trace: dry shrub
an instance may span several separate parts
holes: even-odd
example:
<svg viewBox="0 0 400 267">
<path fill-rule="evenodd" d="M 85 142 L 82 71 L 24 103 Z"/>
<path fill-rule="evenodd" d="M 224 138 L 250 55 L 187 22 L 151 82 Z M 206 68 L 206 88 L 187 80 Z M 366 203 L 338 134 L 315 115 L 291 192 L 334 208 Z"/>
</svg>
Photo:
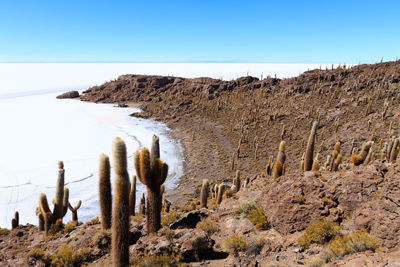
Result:
<svg viewBox="0 0 400 267">
<path fill-rule="evenodd" d="M 266 216 L 265 216 L 263 211 L 261 207 L 257 207 L 256 209 L 253 209 L 249 211 L 247 217 L 253 224 L 258 230 L 265 230 L 269 228 L 269 224 Z"/>
<path fill-rule="evenodd" d="M 182 256 L 179 254 L 169 251 L 164 251 L 161 253 L 146 256 L 139 259 L 133 261 L 133 266 L 150 267 L 158 266 L 163 267 L 176 267 L 181 266 L 181 262 Z"/>
<path fill-rule="evenodd" d="M 111 245 L 111 230 L 109 229 L 106 230 L 102 229 L 93 236 L 92 241 L 93 245 L 94 245 L 98 248 L 103 250 L 104 249 L 109 249 Z"/>
<path fill-rule="evenodd" d="M 85 225 L 85 226 L 89 226 L 93 225 L 100 224 L 100 222 L 99 217 L 95 217 L 95 218 L 91 220 L 86 222 Z"/>
<path fill-rule="evenodd" d="M 306 228 L 305 232 L 302 237 L 298 240 L 298 243 L 304 248 L 308 248 L 312 243 L 323 244 L 324 244 L 329 241 L 337 235 L 338 235 L 340 231 L 340 226 L 336 223 L 327 221 L 317 220 L 311 225 Z"/>
<path fill-rule="evenodd" d="M 204 216 L 201 220 L 201 222 L 199 222 L 197 226 L 202 230 L 208 234 L 209 235 L 210 235 L 218 231 L 218 227 L 216 223 L 216 222 L 213 221 L 205 217 Z"/>
<path fill-rule="evenodd" d="M 161 221 L 162 226 L 168 226 L 179 219 L 179 218 L 176 212 L 172 212 L 162 217 L 162 223 Z"/>
<path fill-rule="evenodd" d="M 247 250 L 248 248 L 248 242 L 246 237 L 244 236 L 232 236 L 226 240 L 225 245 L 226 249 L 232 254 L 236 254 L 235 255 L 239 252 L 243 252 Z"/>
</svg>

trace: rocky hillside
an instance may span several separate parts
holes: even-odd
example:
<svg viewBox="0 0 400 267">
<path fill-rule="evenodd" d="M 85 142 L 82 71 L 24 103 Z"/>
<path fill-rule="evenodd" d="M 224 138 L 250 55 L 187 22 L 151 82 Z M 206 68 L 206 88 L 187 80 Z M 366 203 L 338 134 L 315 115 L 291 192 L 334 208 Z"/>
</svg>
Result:
<svg viewBox="0 0 400 267">
<path fill-rule="evenodd" d="M 117 80 L 87 89 L 79 98 L 86 101 L 140 106 L 145 112 L 132 114 L 138 117 L 155 119 L 165 122 L 173 129 L 172 135 L 183 142 L 186 158 L 185 175 L 176 189 L 165 192 L 163 198 L 172 202 L 170 212 L 162 211 L 162 229 L 155 234 L 146 234 L 146 217 L 139 215 L 130 217 L 129 253 L 132 266 L 343 266 L 400 266 L 400 188 L 400 165 L 396 162 L 399 146 L 400 61 L 376 64 L 308 71 L 297 77 L 287 79 L 243 77 L 233 81 L 225 81 L 207 78 L 188 79 L 172 77 L 133 75 L 122 75 Z M 10 231 L 2 229 L 0 233 L 1 266 L 78 266 L 83 263 L 92 266 L 108 266 L 112 264 L 110 253 L 110 232 L 100 231 L 99 221 L 95 219 L 85 224 L 70 223 L 57 229 L 47 236 L 32 225 L 20 226 Z M 200 208 L 202 179 L 209 179 L 211 188 L 206 208 Z M 309 139 L 315 141 L 311 154 L 312 170 L 303 172 L 308 156 L 301 160 Z M 309 138 L 311 126 L 317 120 L 315 138 Z M 328 156 L 335 159 L 325 163 Z"/>
</svg>

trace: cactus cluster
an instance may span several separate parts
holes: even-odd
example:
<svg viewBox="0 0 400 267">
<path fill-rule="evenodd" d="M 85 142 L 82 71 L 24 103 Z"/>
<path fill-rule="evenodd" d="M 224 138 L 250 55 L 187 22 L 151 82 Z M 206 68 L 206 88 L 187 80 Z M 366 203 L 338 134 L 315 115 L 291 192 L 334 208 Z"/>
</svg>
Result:
<svg viewBox="0 0 400 267">
<path fill-rule="evenodd" d="M 135 152 L 134 157 L 134 162 L 136 173 L 140 181 L 146 186 L 147 190 L 147 229 L 148 233 L 157 232 L 161 227 L 161 213 L 162 203 L 161 186 L 167 178 L 168 170 L 168 165 L 160 159 L 159 138 L 155 134 L 152 141 L 151 154 L 148 149 L 144 147 L 139 151 Z"/>
<path fill-rule="evenodd" d="M 50 226 L 58 221 L 62 222 L 62 218 L 67 214 L 68 209 L 71 205 L 69 202 L 69 189 L 66 187 L 64 187 L 64 176 L 65 172 L 64 167 L 64 163 L 60 160 L 57 165 L 58 165 L 58 176 L 56 190 L 56 196 L 53 202 L 54 205 L 53 212 L 51 212 L 47 199 L 47 197 L 44 193 L 40 194 L 39 199 L 39 207 L 36 212 L 39 219 L 39 230 L 43 231 L 44 230 L 47 235 Z M 81 201 L 80 200 L 75 208 L 75 215 L 77 221 L 77 210 L 80 206 Z"/>
<path fill-rule="evenodd" d="M 352 154 L 351 156 L 351 160 L 355 166 L 357 166 L 363 164 L 365 160 L 366 159 L 370 149 L 373 143 L 372 141 L 368 141 L 362 145 L 362 148 L 360 154 Z M 398 144 L 398 141 L 397 142 Z"/>
</svg>

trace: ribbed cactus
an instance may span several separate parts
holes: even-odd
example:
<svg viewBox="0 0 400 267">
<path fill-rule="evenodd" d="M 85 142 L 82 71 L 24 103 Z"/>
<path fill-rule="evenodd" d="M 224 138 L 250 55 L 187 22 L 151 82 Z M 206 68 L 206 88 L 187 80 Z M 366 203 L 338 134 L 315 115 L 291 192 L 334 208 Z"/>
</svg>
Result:
<svg viewBox="0 0 400 267">
<path fill-rule="evenodd" d="M 214 195 L 214 199 L 217 199 L 219 185 L 218 184 L 214 184 L 214 188 L 213 186 L 214 191 L 213 189 Z"/>
<path fill-rule="evenodd" d="M 39 197 L 39 204 L 40 210 L 44 220 L 44 229 L 46 234 L 47 234 L 51 224 L 52 224 L 53 215 L 52 214 L 49 207 L 46 195 L 43 192 Z"/>
<path fill-rule="evenodd" d="M 276 161 L 273 168 L 272 172 L 273 178 L 276 178 L 282 175 L 283 170 L 283 166 L 285 162 L 286 157 L 285 154 L 285 141 L 281 141 L 279 146 L 279 150 Z"/>
<path fill-rule="evenodd" d="M 114 182 L 114 194 L 112 220 L 112 246 L 113 266 L 124 267 L 129 265 L 129 242 L 128 244 L 129 236 L 129 188 L 130 184 L 127 169 L 127 160 L 126 147 L 124 141 L 117 137 L 114 141 L 112 146 L 113 168 L 115 173 Z"/>
<path fill-rule="evenodd" d="M 396 162 L 397 157 L 398 153 L 399 144 L 399 140 L 400 139 L 396 138 L 393 143 L 393 145 L 391 149 L 389 162 L 393 162 L 392 163 Z"/>
<path fill-rule="evenodd" d="M 63 218 L 66 214 L 68 210 L 69 204 L 69 189 L 66 187 L 64 187 L 63 205 L 63 211 L 62 216 Z"/>
<path fill-rule="evenodd" d="M 300 159 L 300 163 L 299 166 L 300 164 L 300 169 L 303 170 L 304 170 L 304 165 L 305 151 L 302 155 L 302 158 Z"/>
<path fill-rule="evenodd" d="M 13 229 L 17 228 L 19 225 L 19 214 L 17 210 L 15 213 L 15 214 L 14 218 L 11 220 L 12 228 Z"/>
<path fill-rule="evenodd" d="M 169 213 L 171 204 L 171 202 L 170 202 L 166 199 L 164 199 L 164 201 L 163 208 L 164 212 Z"/>
<path fill-rule="evenodd" d="M 341 144 L 340 141 L 337 141 L 334 146 L 334 151 L 333 149 L 330 165 L 330 171 L 333 171 L 333 167 L 334 163 L 335 162 L 337 158 L 340 153 L 341 148 Z"/>
<path fill-rule="evenodd" d="M 75 207 L 71 207 L 73 206 L 68 202 L 68 206 L 70 210 L 72 213 L 72 221 L 77 222 L 78 222 L 78 214 L 77 212 L 81 205 L 82 201 L 80 200 L 79 200 Z"/>
<path fill-rule="evenodd" d="M 146 214 L 145 199 L 145 194 L 143 193 L 140 199 L 139 206 L 139 214 L 144 215 Z"/>
<path fill-rule="evenodd" d="M 394 139 L 392 138 L 391 138 L 388 145 L 387 149 L 386 158 L 388 162 L 390 162 L 390 158 L 392 149 L 394 143 Z"/>
<path fill-rule="evenodd" d="M 370 149 L 369 150 L 369 151 L 366 158 L 364 162 L 366 164 L 370 163 L 373 159 L 372 160 L 373 154 L 373 144 L 372 144 Z"/>
<path fill-rule="evenodd" d="M 317 153 L 314 159 L 312 166 L 312 171 L 319 171 L 320 167 L 319 158 L 319 153 Z"/>
<path fill-rule="evenodd" d="M 235 185 L 237 193 L 240 189 L 241 184 L 240 177 L 240 172 L 238 169 L 236 172 L 236 175 L 234 179 L 233 180 L 233 185 Z"/>
<path fill-rule="evenodd" d="M 62 222 L 62 218 L 64 217 L 67 212 L 68 208 L 68 204 L 69 192 L 68 188 L 64 187 L 64 165 L 62 161 L 58 161 L 57 165 L 59 170 L 58 172 L 58 176 L 56 190 L 56 196 L 53 200 L 54 206 L 53 213 L 50 209 L 47 200 L 47 196 L 42 193 L 39 197 L 39 207 L 41 218 L 39 215 L 39 226 L 41 221 L 43 218 L 45 232 L 47 233 L 51 225 L 55 223 L 58 220 Z M 39 227 L 40 229 L 43 227 Z"/>
<path fill-rule="evenodd" d="M 273 162 L 273 156 L 270 156 L 269 159 L 268 164 L 266 166 L 266 172 L 268 175 L 272 175 L 272 171 L 274 163 Z"/>
<path fill-rule="evenodd" d="M 59 168 L 64 166 L 63 165 L 63 164 L 60 160 L 58 163 L 59 169 L 57 183 L 56 190 L 56 194 L 53 212 L 53 220 L 55 221 L 58 219 L 62 219 L 64 212 L 63 199 L 64 201 L 64 176 L 65 172 L 63 168 Z"/>
<path fill-rule="evenodd" d="M 151 154 L 147 148 L 143 148 L 135 153 L 134 158 L 134 163 L 137 176 L 142 183 L 146 185 L 147 191 L 147 229 L 148 233 L 157 232 L 161 227 L 161 214 L 162 198 L 160 192 L 160 188 L 166 179 L 168 172 L 168 165 L 163 162 L 160 158 L 159 149 L 159 139 L 154 134 L 152 143 Z"/>
<path fill-rule="evenodd" d="M 137 179 L 135 174 L 132 179 L 131 187 L 129 195 L 129 214 L 132 216 L 136 215 L 135 214 L 136 196 L 136 181 Z"/>
<path fill-rule="evenodd" d="M 373 142 L 371 141 L 369 141 L 364 144 L 363 143 L 362 149 L 359 155 L 353 154 L 351 156 L 351 160 L 355 166 L 361 165 L 365 160 L 368 154 L 369 150 L 371 147 Z"/>
<path fill-rule="evenodd" d="M 37 217 L 38 215 L 38 230 L 40 231 L 44 231 L 44 218 L 41 212 L 40 207 L 36 207 L 35 213 Z"/>
<path fill-rule="evenodd" d="M 330 165 L 332 158 L 332 156 L 331 155 L 327 155 L 327 159 L 324 165 L 325 170 L 328 171 L 330 170 Z"/>
<path fill-rule="evenodd" d="M 314 148 L 315 138 L 317 128 L 318 124 L 317 121 L 314 121 L 310 134 L 308 141 L 306 152 L 304 160 L 304 171 L 309 171 L 312 169 L 313 159 Z"/>
<path fill-rule="evenodd" d="M 207 179 L 203 179 L 203 181 L 201 189 L 200 198 L 201 208 L 207 208 L 207 204 L 209 189 L 209 180 Z"/>
<path fill-rule="evenodd" d="M 218 187 L 218 191 L 217 196 L 216 203 L 219 204 L 222 202 L 223 192 L 224 194 L 225 187 L 223 183 L 221 183 Z"/>
<path fill-rule="evenodd" d="M 342 160 L 342 154 L 338 154 L 338 155 L 333 163 L 332 167 L 332 171 L 338 171 L 339 165 L 341 164 Z"/>
<path fill-rule="evenodd" d="M 100 206 L 101 224 L 102 229 L 106 230 L 111 228 L 112 204 L 111 188 L 110 175 L 110 163 L 109 158 L 106 154 L 101 154 L 99 161 L 99 202 Z"/>
</svg>

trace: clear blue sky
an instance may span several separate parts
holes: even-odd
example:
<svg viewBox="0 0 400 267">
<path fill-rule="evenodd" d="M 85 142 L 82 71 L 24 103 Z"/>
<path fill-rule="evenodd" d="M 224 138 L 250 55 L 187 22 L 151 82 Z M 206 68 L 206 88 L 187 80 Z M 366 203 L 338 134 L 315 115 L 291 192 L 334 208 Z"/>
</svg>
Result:
<svg viewBox="0 0 400 267">
<path fill-rule="evenodd" d="M 113 1 L 75 0 L 65 1 L 51 0 L 47 1 L 35 0 L 0 0 L 0 62 L 200 62 L 207 61 L 230 62 L 272 62 L 315 63 L 375 63 L 382 58 L 386 61 L 400 57 L 400 0 L 352 1 L 317 0 L 235 1 L 214 0 L 158 1 Z"/>
</svg>

